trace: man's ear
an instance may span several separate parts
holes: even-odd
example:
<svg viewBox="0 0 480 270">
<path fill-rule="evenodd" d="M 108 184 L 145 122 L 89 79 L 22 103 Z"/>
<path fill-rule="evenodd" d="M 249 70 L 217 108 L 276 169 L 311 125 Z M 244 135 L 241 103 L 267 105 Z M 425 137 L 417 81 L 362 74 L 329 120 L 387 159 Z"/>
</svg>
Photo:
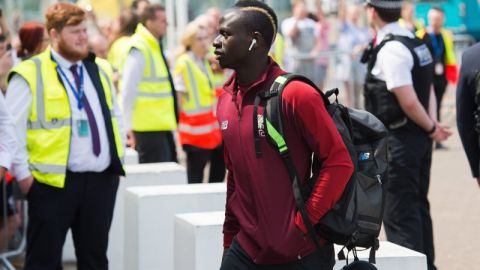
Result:
<svg viewBox="0 0 480 270">
<path fill-rule="evenodd" d="M 262 48 L 267 47 L 266 44 L 264 37 L 260 32 L 256 31 L 253 34 L 253 39 L 257 40 L 256 41 L 254 46 L 253 44 L 253 48 Z"/>
</svg>

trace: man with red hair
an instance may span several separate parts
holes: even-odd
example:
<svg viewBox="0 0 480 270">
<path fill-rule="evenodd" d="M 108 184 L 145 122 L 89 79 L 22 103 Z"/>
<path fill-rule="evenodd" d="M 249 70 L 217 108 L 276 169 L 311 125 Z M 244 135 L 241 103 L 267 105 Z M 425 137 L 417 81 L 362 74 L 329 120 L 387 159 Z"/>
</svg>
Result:
<svg viewBox="0 0 480 270">
<path fill-rule="evenodd" d="M 18 180 L 21 191 L 27 196 L 29 221 L 28 225 L 25 270 L 40 269 L 61 269 L 62 249 L 68 229 L 72 230 L 77 259 L 77 269 L 108 269 L 107 249 L 109 233 L 120 175 L 124 175 L 121 159 L 124 151 L 122 139 L 120 111 L 116 103 L 109 64 L 89 53 L 84 11 L 75 5 L 67 3 L 58 3 L 49 7 L 46 13 L 46 27 L 51 40 L 51 47 L 38 55 L 17 65 L 10 73 L 7 100 L 15 120 L 19 147 L 12 166 L 12 173 Z"/>
</svg>

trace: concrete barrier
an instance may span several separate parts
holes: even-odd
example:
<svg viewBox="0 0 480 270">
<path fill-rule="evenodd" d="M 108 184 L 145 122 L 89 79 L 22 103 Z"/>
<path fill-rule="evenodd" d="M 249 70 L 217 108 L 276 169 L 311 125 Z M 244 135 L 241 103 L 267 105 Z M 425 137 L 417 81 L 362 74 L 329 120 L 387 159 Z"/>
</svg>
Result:
<svg viewBox="0 0 480 270">
<path fill-rule="evenodd" d="M 139 163 L 138 154 L 135 150 L 129 147 L 125 149 L 125 164 L 129 165 L 130 164 L 137 164 Z"/>
<path fill-rule="evenodd" d="M 138 187 L 127 188 L 125 211 L 125 269 L 158 270 L 173 270 L 174 266 L 174 214 L 208 211 L 224 211 L 226 196 L 226 186 L 224 182 L 215 184 L 201 184 L 166 186 Z M 189 259 L 189 255 L 185 254 L 185 259 Z"/>
<path fill-rule="evenodd" d="M 175 215 L 174 266 L 174 270 L 206 270 L 219 269 L 223 250 L 223 235 L 221 231 L 225 216 L 224 210 L 215 212 L 191 213 Z M 204 245 L 208 243 L 209 247 Z"/>
<path fill-rule="evenodd" d="M 197 213 L 177 214 L 175 217 L 175 266 L 174 270 L 204 270 L 219 269 L 223 250 L 222 245 L 223 241 L 222 228 L 224 217 L 224 211 L 220 212 L 211 212 Z M 379 249 L 376 254 L 376 267 L 380 270 L 427 270 L 426 258 L 425 255 L 386 241 L 381 241 Z M 368 262 L 369 250 L 357 252 L 360 259 Z M 340 261 L 337 260 L 334 270 L 339 270 L 347 263 L 344 260 Z M 335 246 L 336 255 L 341 248 L 340 246 Z M 352 254 L 349 255 L 350 261 L 353 259 Z"/>
<path fill-rule="evenodd" d="M 126 270 L 129 268 L 124 268 L 123 257 L 124 259 L 124 227 L 125 219 L 124 215 L 125 211 L 125 191 L 127 187 L 138 186 L 165 185 L 176 185 L 187 184 L 186 172 L 184 167 L 176 163 L 152 163 L 150 164 L 134 164 L 125 166 L 127 176 L 121 178 L 119 187 L 117 193 L 113 219 L 109 235 L 109 246 L 108 248 L 109 268 L 115 270 Z M 73 242 L 70 230 L 64 246 L 63 257 L 63 261 L 71 262 L 76 261 Z"/>
</svg>

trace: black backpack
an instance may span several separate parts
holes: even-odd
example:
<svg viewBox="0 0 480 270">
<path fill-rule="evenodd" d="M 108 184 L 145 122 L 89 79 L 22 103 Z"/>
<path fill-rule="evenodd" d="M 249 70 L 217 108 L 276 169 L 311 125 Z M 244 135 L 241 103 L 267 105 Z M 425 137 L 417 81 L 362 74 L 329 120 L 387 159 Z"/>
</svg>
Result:
<svg viewBox="0 0 480 270">
<path fill-rule="evenodd" d="M 265 106 L 263 120 L 266 125 L 267 138 L 271 145 L 278 150 L 287 168 L 293 183 L 293 191 L 297 207 L 312 239 L 320 249 L 316 235 L 318 234 L 329 241 L 344 246 L 338 254 L 340 260 L 345 259 L 344 249 L 352 250 L 356 261 L 357 259 L 355 247 L 371 248 L 369 261 L 375 264 L 375 251 L 379 248 L 378 238 L 383 216 L 384 195 L 382 182 L 386 180 L 387 166 L 387 130 L 380 120 L 368 112 L 344 107 L 337 101 L 338 89 L 331 90 L 324 94 L 309 80 L 301 75 L 286 74 L 276 78 L 269 91 L 257 93 L 254 104 L 254 123 L 257 123 L 258 105 L 262 102 Z M 350 154 L 355 169 L 341 197 L 334 207 L 314 227 L 311 223 L 306 211 L 304 202 L 308 199 L 318 177 L 321 167 L 321 162 L 317 156 L 312 157 L 312 174 L 307 187 L 301 187 L 294 164 L 289 154 L 287 143 L 284 138 L 282 107 L 282 93 L 285 86 L 292 80 L 305 82 L 315 88 L 323 96 L 324 103 L 336 126 Z M 258 157 L 261 153 L 257 124 L 254 124 L 255 149 Z M 328 98 L 335 94 L 335 102 L 331 103 Z"/>
</svg>

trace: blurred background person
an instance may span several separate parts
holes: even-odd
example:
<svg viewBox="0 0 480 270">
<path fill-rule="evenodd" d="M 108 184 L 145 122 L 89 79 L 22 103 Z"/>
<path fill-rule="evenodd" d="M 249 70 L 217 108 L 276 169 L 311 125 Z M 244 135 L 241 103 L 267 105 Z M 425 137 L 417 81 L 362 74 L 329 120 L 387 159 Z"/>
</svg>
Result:
<svg viewBox="0 0 480 270">
<path fill-rule="evenodd" d="M 288 71 L 305 76 L 315 82 L 315 60 L 312 55 L 317 47 L 316 46 L 318 32 L 317 29 L 317 25 L 315 21 L 308 17 L 308 13 L 305 1 L 301 0 L 294 0 L 292 4 L 293 12 L 293 16 L 284 20 L 281 25 L 281 30 L 288 43 L 288 49 L 287 53 L 290 58 L 291 56 L 291 66 L 287 67 Z"/>
<path fill-rule="evenodd" d="M 312 14 L 311 18 L 316 21 L 315 38 L 315 47 L 312 53 L 312 57 L 314 57 L 315 66 L 314 81 L 317 86 L 321 89 L 323 89 L 325 81 L 327 75 L 327 71 L 329 62 L 329 56 L 321 54 L 329 50 L 330 45 L 329 44 L 330 24 L 322 9 L 321 1 L 316 0 L 316 14 Z"/>
<path fill-rule="evenodd" d="M 40 53 L 46 49 L 49 43 L 49 37 L 44 24 L 36 21 L 31 21 L 23 24 L 20 28 L 19 33 L 20 47 L 17 51 L 17 55 L 21 60 L 25 60 L 31 57 Z"/>
<path fill-rule="evenodd" d="M 415 4 L 410 1 L 404 1 L 402 5 L 401 13 L 401 17 L 399 20 L 399 25 L 404 28 L 414 33 L 419 30 L 423 28 L 423 27 L 422 23 L 415 18 Z"/>
<path fill-rule="evenodd" d="M 94 34 L 93 36 L 89 38 L 89 50 L 94 53 L 97 57 L 104 59 L 107 59 L 108 49 L 108 42 L 106 38 L 102 35 L 98 34 Z"/>
<path fill-rule="evenodd" d="M 210 162 L 209 182 L 223 182 L 225 174 L 225 166 L 223 156 L 222 140 L 217 118 L 215 117 L 216 97 L 212 81 L 213 75 L 210 65 L 207 59 L 210 43 L 207 28 L 202 27 L 197 21 L 188 24 L 180 40 L 181 46 L 175 66 L 174 75 L 175 87 L 180 96 L 180 114 L 178 132 L 181 146 L 186 153 L 188 183 L 202 183 L 204 179 L 204 170 L 208 162 Z"/>
<path fill-rule="evenodd" d="M 148 6 L 151 3 L 147 0 L 134 0 L 133 2 L 132 0 L 131 7 L 132 11 L 138 16 L 140 16 L 143 12 Z"/>
<path fill-rule="evenodd" d="M 337 58 L 336 72 L 337 80 L 342 83 L 345 90 L 343 96 L 345 101 L 345 105 L 357 108 L 361 108 L 361 93 L 363 93 L 363 85 L 366 73 L 366 68 L 364 64 L 360 63 L 360 57 L 370 41 L 371 37 L 368 27 L 362 24 L 361 20 L 363 7 L 356 5 L 347 5 L 345 0 L 340 1 L 339 18 L 340 24 L 339 35 L 337 43 L 337 49 L 340 53 Z"/>
<path fill-rule="evenodd" d="M 114 37 L 109 47 L 107 58 L 109 62 L 112 66 L 114 71 L 113 80 L 118 92 L 121 89 L 120 80 L 122 76 L 121 72 L 122 70 L 130 48 L 130 41 L 131 37 L 135 32 L 135 30 L 138 24 L 138 16 L 130 9 L 126 9 L 121 12 L 120 16 L 116 19 L 113 25 L 113 29 Z"/>
<path fill-rule="evenodd" d="M 168 23 L 164 6 L 157 4 L 153 4 L 146 7 L 140 17 L 140 21 L 131 40 L 131 47 L 126 58 L 123 72 L 121 90 L 126 129 L 129 140 L 128 144 L 137 150 L 140 163 L 167 162 L 177 162 L 176 148 L 173 133 L 177 129 L 178 115 L 176 93 L 166 57 L 163 52 L 162 38 L 166 35 Z"/>
<path fill-rule="evenodd" d="M 14 64 L 12 53 L 11 46 L 5 35 L 1 34 L 0 35 L 0 90 L 1 90 L 3 94 L 5 94 L 6 88 L 6 77 L 13 66 Z"/>
<path fill-rule="evenodd" d="M 452 83 L 456 83 L 457 77 L 457 72 L 456 59 L 454 49 L 453 37 L 452 33 L 444 28 L 445 16 L 443 9 L 436 7 L 432 7 L 428 13 L 428 27 L 417 31 L 416 35 L 425 41 L 434 59 L 434 90 L 437 103 L 437 118 L 439 122 L 441 118 L 440 110 L 441 111 L 443 97 L 446 91 L 449 81 Z M 442 143 L 437 142 L 435 146 L 436 149 L 443 149 L 445 148 Z"/>
</svg>

